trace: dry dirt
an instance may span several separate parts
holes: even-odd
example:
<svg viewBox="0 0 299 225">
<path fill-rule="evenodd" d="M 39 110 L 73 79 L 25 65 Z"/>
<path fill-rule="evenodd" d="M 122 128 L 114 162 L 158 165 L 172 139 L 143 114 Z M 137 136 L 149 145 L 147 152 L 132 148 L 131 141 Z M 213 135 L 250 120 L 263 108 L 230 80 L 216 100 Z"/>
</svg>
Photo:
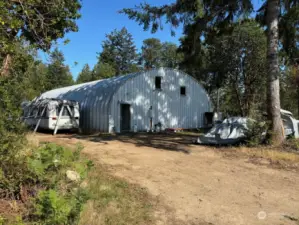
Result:
<svg viewBox="0 0 299 225">
<path fill-rule="evenodd" d="M 241 156 L 227 157 L 217 148 L 192 145 L 189 137 L 170 135 L 147 135 L 93 136 L 60 135 L 54 136 L 39 133 L 38 138 L 42 141 L 52 141 L 60 144 L 73 145 L 80 141 L 85 147 L 83 152 L 96 162 L 108 165 L 109 170 L 115 175 L 147 188 L 151 194 L 157 198 L 159 203 L 156 207 L 157 224 L 180 224 L 243 225 L 265 225 L 298 224 L 299 212 L 299 180 L 298 171 L 273 168 L 266 162 L 257 164 L 248 158 Z"/>
</svg>

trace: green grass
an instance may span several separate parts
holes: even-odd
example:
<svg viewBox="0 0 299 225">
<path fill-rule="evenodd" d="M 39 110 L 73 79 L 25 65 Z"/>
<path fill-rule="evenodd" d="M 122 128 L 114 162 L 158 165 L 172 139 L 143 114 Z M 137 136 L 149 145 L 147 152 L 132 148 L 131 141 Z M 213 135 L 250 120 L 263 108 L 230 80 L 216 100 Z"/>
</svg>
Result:
<svg viewBox="0 0 299 225">
<path fill-rule="evenodd" d="M 98 225 L 102 224 L 109 225 L 123 225 L 128 224 L 132 225 L 136 224 L 145 225 L 154 223 L 153 214 L 153 208 L 151 204 L 151 198 L 144 189 L 136 185 L 130 184 L 123 180 L 110 175 L 104 167 L 96 166 L 89 175 L 88 188 L 90 195 L 90 199 L 84 207 L 83 211 L 81 214 L 80 225 Z"/>
<path fill-rule="evenodd" d="M 210 129 L 206 129 L 203 128 L 201 129 L 184 130 L 173 133 L 177 135 L 187 136 L 191 136 L 198 137 L 198 136 L 203 134 L 207 132 Z"/>
</svg>

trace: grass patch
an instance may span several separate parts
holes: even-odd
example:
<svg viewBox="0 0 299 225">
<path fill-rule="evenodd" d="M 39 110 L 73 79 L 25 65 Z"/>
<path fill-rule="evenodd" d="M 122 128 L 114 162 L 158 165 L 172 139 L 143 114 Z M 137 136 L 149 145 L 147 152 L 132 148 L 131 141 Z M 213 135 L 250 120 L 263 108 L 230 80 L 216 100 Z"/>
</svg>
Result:
<svg viewBox="0 0 299 225">
<path fill-rule="evenodd" d="M 153 224 L 153 208 L 151 204 L 151 200 L 145 189 L 142 188 L 136 185 L 130 184 L 123 180 L 109 175 L 109 174 L 104 166 L 97 166 L 90 174 L 88 180 L 88 191 L 90 195 L 90 199 L 84 207 L 80 217 L 80 225 L 99 225 L 101 224 L 110 225 L 141 224 L 139 225 Z"/>
<path fill-rule="evenodd" d="M 273 161 L 287 161 L 297 163 L 299 163 L 299 155 L 295 153 L 283 151 L 275 149 L 256 149 L 256 148 L 252 150 L 250 149 L 245 150 L 247 151 L 243 151 L 248 155 L 254 157 L 259 157 L 269 159 Z"/>
<path fill-rule="evenodd" d="M 179 135 L 191 136 L 198 137 L 200 135 L 202 135 L 208 131 L 210 129 L 206 129 L 202 128 L 203 129 L 197 129 L 183 130 L 178 132 L 174 132 L 174 134 Z"/>
<path fill-rule="evenodd" d="M 254 162 L 259 163 L 261 162 L 267 164 L 272 165 L 276 168 L 293 169 L 299 170 L 299 154 L 295 152 L 293 152 L 285 151 L 284 149 L 267 147 L 268 146 L 251 147 L 239 146 L 241 147 L 221 148 L 221 152 L 225 155 L 231 157 L 243 155 L 244 157 L 248 158 Z"/>
<path fill-rule="evenodd" d="M 69 148 L 60 146 L 52 143 L 39 143 L 33 135 L 27 135 L 28 142 L 24 147 L 20 154 L 24 160 L 22 179 L 19 185 L 12 186 L 19 192 L 12 197 L 1 196 L 0 201 L 0 225 L 15 225 L 34 224 L 57 225 L 65 224 L 96 225 L 101 224 L 110 225 L 114 225 L 136 224 L 145 225 L 154 223 L 153 214 L 152 200 L 147 191 L 137 185 L 131 184 L 121 179 L 110 175 L 106 167 L 101 165 L 96 166 L 80 153 L 83 147 L 78 144 Z M 79 181 L 71 181 L 67 176 L 67 171 L 72 171 L 80 177 Z M 0 177 L 0 192 L 6 181 L 4 176 Z"/>
</svg>

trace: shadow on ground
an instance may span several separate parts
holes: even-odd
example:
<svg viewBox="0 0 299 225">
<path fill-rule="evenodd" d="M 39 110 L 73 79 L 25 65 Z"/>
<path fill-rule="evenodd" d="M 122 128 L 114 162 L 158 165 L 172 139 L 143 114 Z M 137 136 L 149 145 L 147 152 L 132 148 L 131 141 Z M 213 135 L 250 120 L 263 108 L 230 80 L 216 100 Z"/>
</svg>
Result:
<svg viewBox="0 0 299 225">
<path fill-rule="evenodd" d="M 186 135 L 160 133 L 162 134 L 144 133 L 123 133 L 115 135 L 107 134 L 88 135 L 72 134 L 61 134 L 56 137 L 61 138 L 73 138 L 95 142 L 104 144 L 108 144 L 111 141 L 117 141 L 134 144 L 138 147 L 147 147 L 156 148 L 160 150 L 175 151 L 184 153 L 189 155 L 190 151 L 188 148 L 192 143 L 192 140 L 194 137 Z"/>
</svg>

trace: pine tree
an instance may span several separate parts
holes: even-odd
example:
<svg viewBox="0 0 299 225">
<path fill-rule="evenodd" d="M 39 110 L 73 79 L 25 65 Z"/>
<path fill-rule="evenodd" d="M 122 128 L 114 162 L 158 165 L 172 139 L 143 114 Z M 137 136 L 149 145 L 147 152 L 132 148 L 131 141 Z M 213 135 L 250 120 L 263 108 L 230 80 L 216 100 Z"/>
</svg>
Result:
<svg viewBox="0 0 299 225">
<path fill-rule="evenodd" d="M 145 68 L 146 69 L 157 68 L 161 66 L 161 53 L 162 45 L 160 40 L 155 38 L 148 38 L 150 39 L 146 39 L 143 41 L 143 45 L 141 49 L 142 50 L 141 55 L 141 63 Z"/>
<path fill-rule="evenodd" d="M 85 64 L 82 70 L 79 74 L 76 82 L 79 84 L 82 83 L 88 82 L 92 80 L 92 70 L 91 72 L 90 68 L 88 64 Z"/>
<path fill-rule="evenodd" d="M 170 42 L 166 42 L 162 44 L 161 53 L 161 64 L 163 67 L 174 68 L 179 68 L 183 58 L 183 54 L 178 52 L 178 48 L 176 44 Z"/>
<path fill-rule="evenodd" d="M 9 75 L 9 71 L 15 51 L 15 43 L 18 42 L 20 37 L 39 48 L 45 51 L 50 49 L 53 41 L 64 37 L 65 33 L 79 30 L 76 24 L 76 20 L 80 17 L 81 0 L 55 0 L 51 1 L 31 0 L 8 0 L 6 1 L 1 1 L 0 6 L 0 58 L 3 58 L 3 62 L 0 68 L 0 75 L 5 76 Z"/>
<path fill-rule="evenodd" d="M 114 68 L 110 64 L 106 63 L 97 62 L 99 63 L 97 64 L 96 64 L 92 72 L 92 80 L 96 80 L 105 79 L 115 76 L 116 72 Z"/>
<path fill-rule="evenodd" d="M 147 69 L 155 68 L 159 67 L 178 68 L 183 58 L 183 54 L 178 52 L 178 48 L 176 44 L 170 42 L 166 42 L 162 43 L 159 39 L 154 38 L 150 38 L 145 40 L 144 39 L 143 43 L 140 61 L 144 68 Z"/>
<path fill-rule="evenodd" d="M 171 23 L 173 28 L 178 27 L 180 23 L 184 23 L 184 31 L 186 35 L 190 34 L 188 30 L 193 29 L 190 39 L 195 44 L 200 41 L 202 37 L 206 38 L 220 34 L 229 30 L 232 24 L 239 19 L 243 19 L 249 16 L 253 10 L 253 1 L 248 0 L 236 1 L 238 0 L 226 1 L 219 1 L 177 0 L 176 2 L 158 7 L 152 6 L 146 3 L 132 9 L 123 9 L 122 12 L 127 14 L 129 17 L 144 25 L 145 31 L 151 27 L 152 32 L 156 32 L 160 28 L 162 18 L 166 18 L 166 21 Z M 298 2 L 294 0 L 289 1 L 267 0 L 259 11 L 259 18 L 267 28 L 267 52 L 268 84 L 268 97 L 267 104 L 269 120 L 271 123 L 270 137 L 273 144 L 278 145 L 282 143 L 284 139 L 282 122 L 280 112 L 280 91 L 279 78 L 280 74 L 278 61 L 279 33 L 279 26 L 282 32 L 281 36 L 286 37 L 287 43 L 291 43 L 293 47 L 298 48 L 298 38 L 296 30 L 298 29 L 296 25 L 299 17 Z M 282 40 L 283 49 L 286 49 L 286 42 Z M 171 30 L 172 34 L 174 34 L 174 30 Z M 191 55 L 195 52 L 191 50 Z"/>
<path fill-rule="evenodd" d="M 111 65 L 115 71 L 116 75 L 120 75 L 132 72 L 137 62 L 137 58 L 136 47 L 135 47 L 132 35 L 131 35 L 124 26 L 120 31 L 116 30 L 112 31 L 110 34 L 106 35 L 107 40 L 104 41 L 102 45 L 103 50 L 99 56 L 99 62 L 106 64 Z"/>
<path fill-rule="evenodd" d="M 47 78 L 47 82 L 46 89 L 49 90 L 61 87 L 69 86 L 74 84 L 74 82 L 68 66 L 64 65 L 65 59 L 63 53 L 56 48 L 51 54 L 50 57 L 50 63 L 48 67 Z"/>
</svg>

